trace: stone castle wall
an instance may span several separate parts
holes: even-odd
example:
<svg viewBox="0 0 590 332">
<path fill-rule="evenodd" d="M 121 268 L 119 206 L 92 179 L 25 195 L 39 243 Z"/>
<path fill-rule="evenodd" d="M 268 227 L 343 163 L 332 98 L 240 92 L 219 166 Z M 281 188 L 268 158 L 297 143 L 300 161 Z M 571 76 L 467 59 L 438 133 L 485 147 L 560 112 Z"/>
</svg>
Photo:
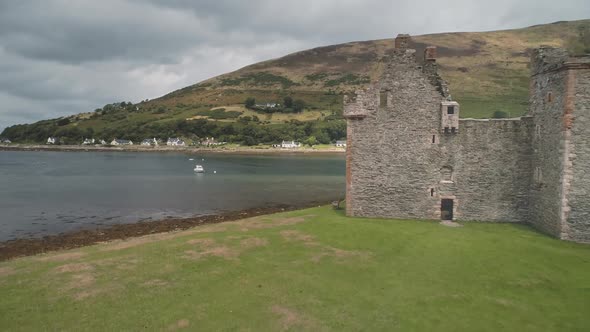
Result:
<svg viewBox="0 0 590 332">
<path fill-rule="evenodd" d="M 353 216 L 430 219 L 442 218 L 442 199 L 453 199 L 453 219 L 529 223 L 541 230 L 560 238 L 590 243 L 590 58 L 572 61 L 562 49 L 542 48 L 535 53 L 532 68 L 530 111 L 527 116 L 515 119 L 458 119 L 459 105 L 450 101 L 447 84 L 436 73 L 436 49 L 425 52 L 424 63 L 417 63 L 413 51 L 404 48 L 404 38 L 397 43 L 401 47 L 382 61 L 389 62 L 380 81 L 353 97 L 345 98 L 344 115 L 348 120 L 347 157 L 347 214 Z M 454 104 L 456 113 L 448 108 Z"/>
<path fill-rule="evenodd" d="M 446 99 L 445 92 L 432 82 L 432 71 L 424 72 L 424 68 L 417 66 L 413 52 L 398 52 L 389 64 L 385 75 L 379 84 L 365 91 L 359 91 L 355 98 L 345 100 L 344 114 L 348 119 L 348 171 L 347 214 L 356 216 L 437 219 L 441 217 L 440 198 L 453 198 L 455 206 L 454 216 L 456 220 L 525 221 L 528 213 L 528 190 L 530 182 L 531 149 L 529 144 L 532 125 L 531 120 L 460 120 L 458 132 L 445 134 L 441 130 L 441 105 Z"/>
<path fill-rule="evenodd" d="M 530 200 L 531 204 L 530 223 L 545 232 L 560 238 L 581 242 L 590 242 L 590 141 L 590 60 L 586 59 L 571 59 L 564 50 L 549 48 L 541 48 L 534 53 L 533 60 L 530 105 L 530 112 L 534 119 L 535 133 L 531 142 L 534 151 L 533 160 L 533 171 Z"/>
<path fill-rule="evenodd" d="M 521 119 L 493 119 L 487 120 L 461 119 L 459 123 L 460 129 L 458 134 L 442 135 L 441 146 L 443 157 L 441 167 L 450 166 L 453 170 L 453 183 L 439 182 L 439 197 L 444 198 L 449 197 L 455 200 L 456 208 L 454 220 L 472 220 L 506 222 L 526 222 L 529 213 L 528 200 L 530 183 L 531 153 L 530 140 L 533 130 L 531 118 L 526 117 Z M 440 205 L 436 207 L 440 210 Z"/>
<path fill-rule="evenodd" d="M 420 218 L 432 218 L 436 212 L 434 199 L 428 198 L 428 189 L 438 181 L 437 150 L 431 138 L 440 139 L 440 122 L 439 105 L 444 98 L 416 63 L 413 53 L 401 50 L 392 55 L 385 76 L 380 85 L 358 93 L 356 99 L 345 101 L 344 114 L 349 118 L 348 125 L 349 144 L 347 144 L 348 163 L 347 182 L 347 213 L 354 216 Z"/>
<path fill-rule="evenodd" d="M 563 111 L 565 102 L 566 72 L 554 70 L 559 66 L 555 66 L 567 55 L 560 51 L 556 52 L 550 49 L 536 51 L 533 59 L 537 59 L 533 63 L 529 104 L 530 108 L 529 113 L 533 116 L 535 129 L 531 143 L 534 153 L 531 169 L 530 208 L 531 206 L 529 221 L 539 229 L 557 237 L 561 237 L 562 189 L 562 176 L 564 168 L 563 157 L 565 142 L 563 127 Z"/>
<path fill-rule="evenodd" d="M 573 119 L 571 125 L 571 130 L 570 149 L 568 152 L 568 158 L 571 162 L 572 169 L 569 194 L 567 198 L 569 208 L 566 223 L 564 226 L 566 235 L 562 238 L 580 242 L 590 242 L 590 65 L 588 69 L 578 70 L 569 73 L 569 80 L 573 85 L 568 93 L 570 97 L 576 98 L 568 101 L 574 105 L 566 105 L 566 113 L 571 106 Z"/>
</svg>

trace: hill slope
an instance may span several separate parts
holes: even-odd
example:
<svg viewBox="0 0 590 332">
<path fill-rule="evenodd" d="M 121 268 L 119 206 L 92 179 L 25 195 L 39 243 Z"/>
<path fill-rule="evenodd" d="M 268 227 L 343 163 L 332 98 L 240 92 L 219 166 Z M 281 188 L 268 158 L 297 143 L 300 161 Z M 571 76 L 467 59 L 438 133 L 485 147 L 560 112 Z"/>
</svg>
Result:
<svg viewBox="0 0 590 332">
<path fill-rule="evenodd" d="M 16 141 L 40 141 L 51 135 L 77 141 L 82 137 L 96 136 L 110 140 L 114 137 L 127 137 L 135 140 L 151 136 L 164 137 L 177 135 L 189 137 L 215 136 L 226 140 L 253 144 L 288 139 L 303 139 L 313 136 L 324 142 L 341 138 L 344 134 L 341 116 L 342 94 L 364 87 L 380 76 L 382 69 L 379 59 L 393 48 L 393 39 L 354 42 L 317 48 L 254 64 L 176 91 L 156 99 L 135 104 L 109 105 L 92 113 L 82 114 L 58 121 L 49 120 L 26 126 L 14 126 L 6 129 L 2 135 Z M 438 60 L 441 76 L 449 82 L 453 98 L 462 103 L 462 117 L 490 117 L 494 111 L 503 111 L 512 116 L 519 116 L 526 112 L 528 96 L 529 56 L 532 49 L 541 45 L 564 47 L 580 38 L 580 30 L 590 31 L 590 19 L 541 25 L 520 29 L 477 33 L 463 32 L 413 36 L 413 46 L 420 54 L 426 45 L 438 46 Z M 293 108 L 278 112 L 273 109 L 256 112 L 243 106 L 247 98 L 254 98 L 257 104 L 281 103 L 287 95 L 305 105 L 303 112 L 293 113 Z M 308 121 L 304 125 L 290 120 Z M 341 124 L 325 124 L 334 121 Z"/>
</svg>

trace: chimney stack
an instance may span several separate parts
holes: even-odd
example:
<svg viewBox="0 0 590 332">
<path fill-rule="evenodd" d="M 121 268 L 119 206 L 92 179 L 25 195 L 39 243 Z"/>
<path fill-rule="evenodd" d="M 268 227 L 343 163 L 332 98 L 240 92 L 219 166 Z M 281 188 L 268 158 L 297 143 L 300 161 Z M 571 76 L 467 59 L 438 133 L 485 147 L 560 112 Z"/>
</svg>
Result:
<svg viewBox="0 0 590 332">
<path fill-rule="evenodd" d="M 437 50 L 436 46 L 427 46 L 424 51 L 424 61 L 427 62 L 435 62 L 436 60 L 437 54 Z"/>
<path fill-rule="evenodd" d="M 395 49 L 407 49 L 409 45 L 410 39 L 410 35 L 408 34 L 398 34 L 398 35 L 395 39 Z"/>
</svg>

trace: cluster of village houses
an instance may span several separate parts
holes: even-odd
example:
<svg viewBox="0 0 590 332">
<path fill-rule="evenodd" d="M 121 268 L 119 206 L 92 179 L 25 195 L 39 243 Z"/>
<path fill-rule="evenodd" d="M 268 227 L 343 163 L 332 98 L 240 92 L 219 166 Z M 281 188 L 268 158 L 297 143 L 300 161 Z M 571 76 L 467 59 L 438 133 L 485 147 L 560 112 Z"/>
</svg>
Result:
<svg viewBox="0 0 590 332">
<path fill-rule="evenodd" d="M 145 139 L 139 144 L 142 146 L 156 146 L 163 145 L 181 147 L 187 146 L 186 142 L 179 138 L 169 138 L 164 145 L 163 140 L 154 138 L 149 139 Z M 97 140 L 93 139 L 84 139 L 81 145 L 111 145 L 116 146 L 135 145 L 131 140 L 121 139 L 113 139 L 109 144 L 104 140 Z M 288 148 L 286 149 L 300 148 L 302 144 L 296 141 L 287 141 L 283 140 L 280 144 L 274 144 L 271 146 L 278 148 Z M 214 146 L 223 145 L 227 142 L 219 142 L 212 137 L 206 137 L 205 140 L 197 142 L 197 145 L 206 146 Z M 58 144 L 58 139 L 54 137 L 50 137 L 46 140 L 48 145 Z M 346 147 L 346 141 L 336 141 L 335 146 L 338 147 Z M 8 140 L 4 140 L 3 143 L 12 143 Z"/>
<path fill-rule="evenodd" d="M 165 142 L 161 139 L 153 138 L 148 139 L 144 139 L 140 144 L 142 146 L 158 146 L 162 145 L 173 146 L 177 146 L 182 147 L 187 145 L 185 141 L 179 138 L 170 138 Z M 81 145 L 111 145 L 115 146 L 134 145 L 133 141 L 125 139 L 121 139 L 115 138 L 110 143 L 104 140 L 100 139 L 84 139 Z M 207 137 L 206 139 L 195 143 L 199 145 L 209 146 L 213 146 L 226 144 L 226 142 L 219 142 L 212 137 Z M 58 144 L 58 138 L 54 137 L 49 137 L 47 140 L 47 144 L 50 145 Z"/>
</svg>

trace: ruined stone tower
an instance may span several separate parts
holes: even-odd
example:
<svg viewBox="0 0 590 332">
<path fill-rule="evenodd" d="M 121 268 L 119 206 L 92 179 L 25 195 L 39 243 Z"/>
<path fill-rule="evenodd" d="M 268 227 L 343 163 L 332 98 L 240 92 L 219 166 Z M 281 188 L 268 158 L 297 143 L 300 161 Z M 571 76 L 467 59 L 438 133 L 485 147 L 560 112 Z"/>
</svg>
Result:
<svg viewBox="0 0 590 332">
<path fill-rule="evenodd" d="M 471 220 L 529 223 L 552 235 L 577 241 L 590 241 L 590 186 L 590 131 L 590 84 L 590 62 L 588 58 L 568 58 L 564 52 L 556 49 L 543 48 L 534 54 L 530 114 L 521 118 L 507 119 L 459 119 L 460 105 L 451 100 L 447 85 L 437 73 L 436 47 L 426 47 L 422 59 L 416 59 L 416 52 L 409 48 L 409 35 L 399 35 L 395 42 L 396 49 L 383 60 L 387 65 L 381 79 L 370 87 L 344 99 L 344 116 L 348 121 L 346 214 L 354 216 L 432 219 Z"/>
<path fill-rule="evenodd" d="M 530 99 L 530 115 L 533 119 L 534 131 L 531 142 L 533 157 L 531 170 L 530 211 L 529 221 L 540 229 L 559 238 L 582 242 L 590 242 L 590 57 L 568 57 L 565 50 L 546 47 L 542 47 L 533 53 Z"/>
</svg>

